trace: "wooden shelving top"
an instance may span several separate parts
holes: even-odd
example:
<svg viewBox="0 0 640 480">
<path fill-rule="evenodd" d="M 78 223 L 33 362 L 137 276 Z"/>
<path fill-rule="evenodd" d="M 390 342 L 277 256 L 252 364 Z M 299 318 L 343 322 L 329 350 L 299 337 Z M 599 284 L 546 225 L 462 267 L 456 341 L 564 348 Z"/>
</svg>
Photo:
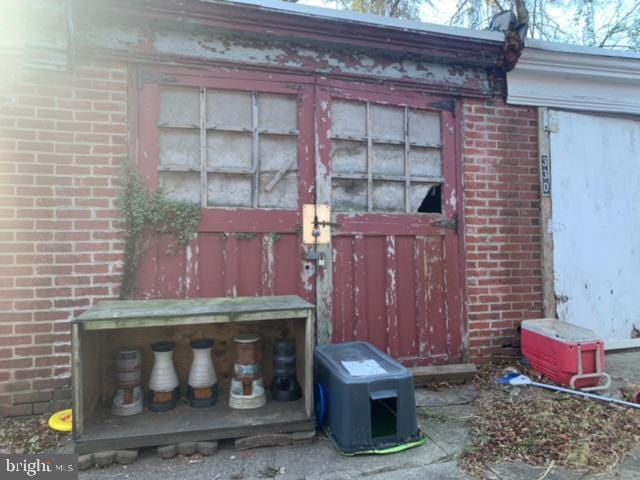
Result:
<svg viewBox="0 0 640 480">
<path fill-rule="evenodd" d="M 133 328 L 208 323 L 236 322 L 305 317 L 316 306 L 295 295 L 279 296 L 245 297 L 177 300 L 152 300 L 108 301 L 102 302 L 91 308 L 75 319 L 72 323 L 81 324 L 85 330 L 97 330 L 117 328 Z"/>
</svg>

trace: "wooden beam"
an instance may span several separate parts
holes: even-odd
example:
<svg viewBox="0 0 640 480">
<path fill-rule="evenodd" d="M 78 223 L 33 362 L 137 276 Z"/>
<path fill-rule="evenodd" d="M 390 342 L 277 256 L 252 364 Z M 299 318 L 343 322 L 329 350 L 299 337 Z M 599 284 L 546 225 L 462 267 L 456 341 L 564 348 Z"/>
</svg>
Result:
<svg viewBox="0 0 640 480">
<path fill-rule="evenodd" d="M 469 363 L 459 364 L 433 366 L 415 367 L 411 368 L 414 378 L 414 382 L 415 386 L 422 386 L 430 384 L 442 382 L 455 383 L 461 383 L 474 377 L 477 373 L 476 365 Z"/>
<path fill-rule="evenodd" d="M 538 132 L 539 154 L 539 166 L 541 179 L 540 194 L 540 222 L 542 246 L 541 257 L 544 316 L 548 318 L 556 318 L 556 303 L 554 282 L 553 235 L 551 228 L 552 216 L 552 198 L 551 193 L 550 178 L 546 179 L 549 183 L 549 188 L 548 193 L 544 193 L 543 184 L 545 180 L 542 178 L 543 174 L 543 162 L 547 162 L 548 167 L 547 171 L 550 175 L 551 170 L 550 161 L 551 163 L 550 139 L 549 132 L 545 128 L 545 116 L 549 113 L 548 108 L 538 108 Z"/>
</svg>

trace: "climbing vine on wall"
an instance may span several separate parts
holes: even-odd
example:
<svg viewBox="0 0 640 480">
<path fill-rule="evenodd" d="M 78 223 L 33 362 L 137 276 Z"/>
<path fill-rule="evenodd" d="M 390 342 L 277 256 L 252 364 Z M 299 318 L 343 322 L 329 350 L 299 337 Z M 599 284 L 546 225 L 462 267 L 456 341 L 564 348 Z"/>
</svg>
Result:
<svg viewBox="0 0 640 480">
<path fill-rule="evenodd" d="M 152 191 L 147 188 L 145 181 L 140 172 L 131 165 L 126 165 L 124 171 L 122 190 L 117 200 L 117 205 L 121 215 L 124 234 L 124 264 L 122 282 L 120 292 L 120 299 L 129 299 L 134 298 L 137 286 L 139 263 L 152 238 L 152 234 L 172 234 L 176 240 L 169 247 L 168 254 L 176 254 L 178 246 L 184 246 L 195 236 L 201 217 L 201 207 L 197 204 L 177 201 L 169 199 L 161 190 Z"/>
</svg>

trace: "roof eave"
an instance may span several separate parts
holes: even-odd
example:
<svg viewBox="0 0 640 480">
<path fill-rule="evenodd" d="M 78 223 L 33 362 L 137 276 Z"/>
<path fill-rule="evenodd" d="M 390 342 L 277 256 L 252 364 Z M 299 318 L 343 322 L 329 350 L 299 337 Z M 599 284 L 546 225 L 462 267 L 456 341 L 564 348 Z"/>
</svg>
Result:
<svg viewBox="0 0 640 480">
<path fill-rule="evenodd" d="M 431 58 L 439 62 L 489 68 L 495 63 L 503 44 L 503 35 L 496 32 L 480 31 L 401 21 L 368 15 L 335 15 L 333 10 L 310 7 L 300 8 L 275 8 L 265 1 L 177 0 L 155 0 L 151 2 L 144 0 L 75 0 L 74 9 L 100 11 L 105 15 L 151 21 L 158 21 L 208 27 L 279 38 L 288 39 L 371 50 L 386 51 L 396 55 L 412 54 Z"/>
</svg>

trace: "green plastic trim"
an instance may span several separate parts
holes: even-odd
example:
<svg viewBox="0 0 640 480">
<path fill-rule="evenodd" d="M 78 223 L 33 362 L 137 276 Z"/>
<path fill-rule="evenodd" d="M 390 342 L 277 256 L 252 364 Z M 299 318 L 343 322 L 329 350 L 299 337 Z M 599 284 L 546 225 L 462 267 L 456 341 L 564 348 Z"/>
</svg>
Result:
<svg viewBox="0 0 640 480">
<path fill-rule="evenodd" d="M 348 453 L 344 452 L 340 449 L 331 435 L 326 429 L 323 429 L 325 434 L 330 440 L 335 449 L 342 455 L 350 457 L 360 455 L 384 455 L 397 453 L 424 445 L 426 443 L 427 439 L 426 435 L 420 433 L 420 438 L 417 440 L 409 442 L 392 447 L 381 449 L 363 450 L 363 451 Z"/>
</svg>

